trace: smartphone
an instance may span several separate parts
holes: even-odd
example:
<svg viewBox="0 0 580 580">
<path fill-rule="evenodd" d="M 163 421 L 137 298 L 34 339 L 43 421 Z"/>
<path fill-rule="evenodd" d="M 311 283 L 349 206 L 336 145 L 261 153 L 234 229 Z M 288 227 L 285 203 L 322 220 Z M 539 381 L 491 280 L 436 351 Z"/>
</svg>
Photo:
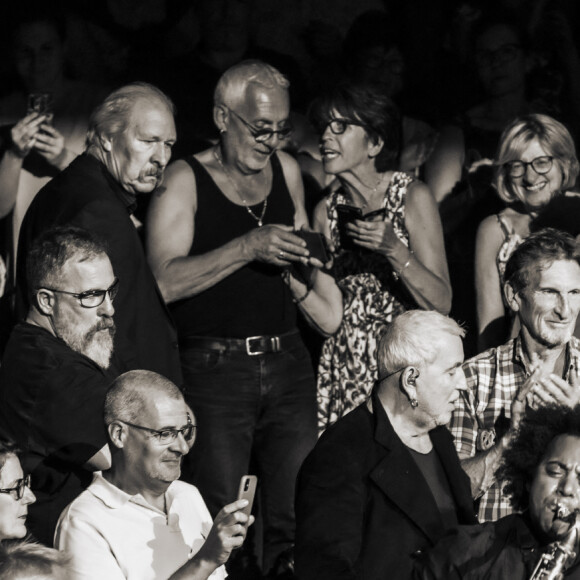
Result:
<svg viewBox="0 0 580 580">
<path fill-rule="evenodd" d="M 28 97 L 27 114 L 34 112 L 45 115 L 46 117 L 44 123 L 48 124 L 52 124 L 53 116 L 52 97 L 51 93 L 44 92 L 42 93 L 30 93 Z"/>
<path fill-rule="evenodd" d="M 348 235 L 346 227 L 347 223 L 351 223 L 357 219 L 363 219 L 361 208 L 342 204 L 338 204 L 336 207 L 338 223 L 339 238 L 341 247 L 346 250 L 352 250 L 356 248 L 351 236 Z"/>
<path fill-rule="evenodd" d="M 293 233 L 302 239 L 307 243 L 307 249 L 309 250 L 311 257 L 315 258 L 324 264 L 330 260 L 330 256 L 326 240 L 323 234 L 317 232 L 313 232 L 302 230 L 293 231 Z"/>
<path fill-rule="evenodd" d="M 362 209 L 358 207 L 342 204 L 337 204 L 336 209 L 337 213 L 338 227 L 341 247 L 344 249 L 355 249 L 356 247 L 352 239 L 348 234 L 346 229 L 346 225 L 356 220 L 370 221 L 374 221 L 378 218 L 384 219 L 386 212 L 385 208 L 374 210 L 366 214 L 362 214 Z"/>
<path fill-rule="evenodd" d="M 253 504 L 258 480 L 257 476 L 251 475 L 245 475 L 241 477 L 238 494 L 237 500 L 245 499 L 248 500 L 248 505 L 242 510 L 248 517 L 250 516 Z"/>
</svg>

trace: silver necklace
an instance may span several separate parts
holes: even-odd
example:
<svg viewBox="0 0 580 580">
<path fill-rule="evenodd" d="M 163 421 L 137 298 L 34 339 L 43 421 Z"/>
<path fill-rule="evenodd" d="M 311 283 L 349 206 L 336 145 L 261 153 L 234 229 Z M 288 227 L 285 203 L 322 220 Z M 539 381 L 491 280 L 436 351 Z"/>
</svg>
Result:
<svg viewBox="0 0 580 580">
<path fill-rule="evenodd" d="M 257 223 L 259 228 L 263 226 L 263 220 L 266 212 L 268 201 L 268 196 L 264 199 L 261 214 L 259 217 L 252 211 L 244 197 L 242 195 L 238 188 L 226 169 L 221 159 L 221 155 L 218 154 L 218 149 L 214 147 L 214 155 L 219 164 L 235 192 L 241 200 L 244 207 L 248 213 Z"/>
</svg>

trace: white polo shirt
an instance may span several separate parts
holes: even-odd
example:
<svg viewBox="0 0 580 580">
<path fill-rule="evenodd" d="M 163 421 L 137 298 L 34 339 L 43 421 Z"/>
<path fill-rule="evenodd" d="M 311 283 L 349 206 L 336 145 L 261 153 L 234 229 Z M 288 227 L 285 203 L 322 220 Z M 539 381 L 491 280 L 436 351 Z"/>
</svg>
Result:
<svg viewBox="0 0 580 580">
<path fill-rule="evenodd" d="M 95 473 L 92 484 L 62 512 L 55 532 L 55 546 L 71 556 L 71 580 L 165 580 L 201 549 L 212 526 L 211 516 L 197 488 L 184 482 L 176 481 L 171 484 L 166 493 L 167 514 L 150 505 L 140 494 L 131 496 L 104 479 L 100 473 Z M 222 565 L 210 576 L 211 580 L 223 580 L 226 576 L 225 569 Z"/>
</svg>

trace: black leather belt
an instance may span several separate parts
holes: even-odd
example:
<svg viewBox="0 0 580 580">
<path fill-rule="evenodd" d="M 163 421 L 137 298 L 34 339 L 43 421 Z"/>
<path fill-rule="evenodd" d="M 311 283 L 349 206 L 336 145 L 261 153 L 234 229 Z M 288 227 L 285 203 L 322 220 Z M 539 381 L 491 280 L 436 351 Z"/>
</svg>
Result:
<svg viewBox="0 0 580 580">
<path fill-rule="evenodd" d="M 196 336 L 186 337 L 180 341 L 180 345 L 185 348 L 198 348 L 210 350 L 243 352 L 250 356 L 254 356 L 272 353 L 277 353 L 296 345 L 299 335 L 299 331 L 293 331 L 288 333 L 276 336 L 253 336 L 239 339 L 233 338 L 197 337 Z"/>
</svg>

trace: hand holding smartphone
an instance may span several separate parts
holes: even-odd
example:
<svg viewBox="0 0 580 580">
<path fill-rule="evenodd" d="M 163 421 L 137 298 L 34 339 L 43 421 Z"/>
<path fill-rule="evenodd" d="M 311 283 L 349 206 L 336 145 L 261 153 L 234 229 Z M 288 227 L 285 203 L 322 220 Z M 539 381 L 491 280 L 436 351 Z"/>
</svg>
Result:
<svg viewBox="0 0 580 580">
<path fill-rule="evenodd" d="M 299 230 L 292 232 L 297 236 L 304 240 L 307 244 L 307 248 L 312 258 L 319 260 L 322 264 L 326 264 L 329 260 L 330 256 L 326 240 L 323 234 L 304 230 Z"/>
<path fill-rule="evenodd" d="M 257 477 L 253 475 L 245 475 L 241 478 L 239 487 L 237 500 L 247 499 L 248 505 L 240 511 L 246 514 L 249 519 L 253 505 L 257 484 Z"/>
<path fill-rule="evenodd" d="M 346 225 L 352 223 L 356 220 L 371 221 L 376 221 L 379 217 L 384 219 L 385 213 L 385 209 L 383 208 L 372 211 L 366 214 L 362 214 L 362 209 L 359 207 L 343 204 L 337 204 L 336 209 L 337 213 L 338 227 L 340 239 L 340 244 L 343 249 L 352 250 L 357 248 L 348 232 Z"/>
</svg>

